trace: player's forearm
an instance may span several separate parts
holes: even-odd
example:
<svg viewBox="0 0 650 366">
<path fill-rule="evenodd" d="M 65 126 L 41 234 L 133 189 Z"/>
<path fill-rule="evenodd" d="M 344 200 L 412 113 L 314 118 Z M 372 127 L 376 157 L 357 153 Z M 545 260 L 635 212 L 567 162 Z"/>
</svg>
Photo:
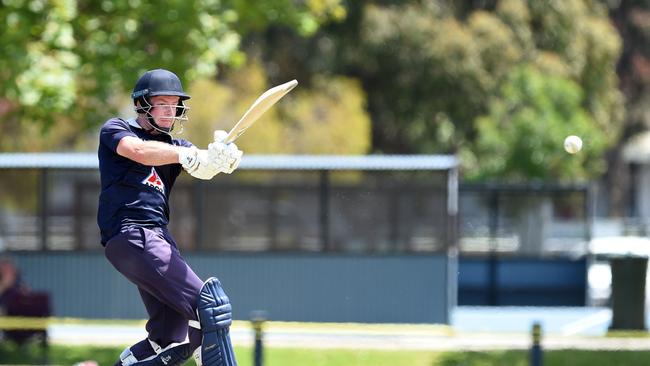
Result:
<svg viewBox="0 0 650 366">
<path fill-rule="evenodd" d="M 162 142 L 154 141 L 141 141 L 140 143 L 127 149 L 122 155 L 141 164 L 149 166 L 157 166 L 178 163 L 179 161 L 179 153 L 181 149 L 188 149 Z"/>
<path fill-rule="evenodd" d="M 186 148 L 156 141 L 145 141 L 143 154 L 142 155 L 146 165 L 152 166 L 156 166 L 170 164 L 174 164 L 179 162 L 179 149 L 184 149 Z"/>
</svg>

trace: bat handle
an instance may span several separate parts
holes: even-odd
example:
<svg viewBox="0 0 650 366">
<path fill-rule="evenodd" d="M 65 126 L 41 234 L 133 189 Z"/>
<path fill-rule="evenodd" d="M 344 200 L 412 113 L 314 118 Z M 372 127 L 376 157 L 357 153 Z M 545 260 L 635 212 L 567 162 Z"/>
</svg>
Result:
<svg viewBox="0 0 650 366">
<path fill-rule="evenodd" d="M 224 144 L 228 144 L 234 142 L 236 139 L 236 135 L 229 133 L 223 141 Z"/>
<path fill-rule="evenodd" d="M 227 136 L 223 139 L 223 143 L 226 144 L 232 143 L 237 139 L 239 135 L 233 130 L 229 131 Z"/>
</svg>

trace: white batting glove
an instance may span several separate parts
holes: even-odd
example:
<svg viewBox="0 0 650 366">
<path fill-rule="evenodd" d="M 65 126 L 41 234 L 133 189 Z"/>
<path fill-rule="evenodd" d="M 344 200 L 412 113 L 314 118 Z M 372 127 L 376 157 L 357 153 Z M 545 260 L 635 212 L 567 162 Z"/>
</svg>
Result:
<svg viewBox="0 0 650 366">
<path fill-rule="evenodd" d="M 193 146 L 191 147 L 184 147 L 180 148 L 178 155 L 179 155 L 179 162 L 185 170 L 189 172 L 195 170 L 198 165 L 198 149 Z"/>
<path fill-rule="evenodd" d="M 234 143 L 225 144 L 223 141 L 227 135 L 227 131 L 219 130 L 214 133 L 215 141 L 208 146 L 208 152 L 209 158 L 216 168 L 221 172 L 228 174 L 232 173 L 238 166 L 242 159 L 243 153 Z"/>
<path fill-rule="evenodd" d="M 182 148 L 179 152 L 179 162 L 186 171 L 195 178 L 206 180 L 212 179 L 219 171 L 214 163 L 212 163 L 208 155 L 208 150 L 200 150 L 195 147 L 190 147 L 188 148 Z"/>
</svg>

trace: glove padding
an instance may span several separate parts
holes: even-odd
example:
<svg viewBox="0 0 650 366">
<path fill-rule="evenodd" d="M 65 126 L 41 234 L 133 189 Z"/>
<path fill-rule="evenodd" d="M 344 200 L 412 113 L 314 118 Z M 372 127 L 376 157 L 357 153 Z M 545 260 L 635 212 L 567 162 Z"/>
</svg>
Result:
<svg viewBox="0 0 650 366">
<path fill-rule="evenodd" d="M 207 150 L 200 150 L 193 146 L 191 147 L 182 149 L 179 153 L 179 162 L 186 171 L 195 178 L 207 180 L 211 179 L 220 172 L 215 164 L 213 164 L 209 157 Z"/>
<path fill-rule="evenodd" d="M 232 173 L 238 166 L 242 159 L 243 153 L 234 143 L 225 144 L 223 141 L 227 135 L 226 131 L 219 130 L 214 133 L 215 141 L 208 146 L 208 155 L 211 162 L 216 168 L 220 172 L 228 174 Z"/>
</svg>

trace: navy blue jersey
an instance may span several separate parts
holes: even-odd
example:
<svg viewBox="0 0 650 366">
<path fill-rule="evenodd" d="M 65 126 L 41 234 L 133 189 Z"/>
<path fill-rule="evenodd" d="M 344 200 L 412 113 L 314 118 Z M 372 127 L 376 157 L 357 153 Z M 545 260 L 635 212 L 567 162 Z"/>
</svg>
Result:
<svg viewBox="0 0 650 366">
<path fill-rule="evenodd" d="M 119 232 L 121 228 L 131 226 L 156 227 L 165 227 L 169 221 L 169 196 L 173 185 L 182 168 L 180 164 L 172 164 L 160 166 L 146 166 L 122 156 L 117 153 L 117 147 L 120 140 L 126 136 L 133 136 L 145 140 L 154 140 L 181 146 L 193 146 L 190 142 L 180 139 L 173 139 L 167 134 L 152 135 L 140 127 L 134 119 L 126 121 L 118 118 L 114 118 L 107 121 L 101 128 L 98 152 L 101 186 L 97 219 L 101 234 L 101 241 L 104 246 L 108 240 Z"/>
</svg>

